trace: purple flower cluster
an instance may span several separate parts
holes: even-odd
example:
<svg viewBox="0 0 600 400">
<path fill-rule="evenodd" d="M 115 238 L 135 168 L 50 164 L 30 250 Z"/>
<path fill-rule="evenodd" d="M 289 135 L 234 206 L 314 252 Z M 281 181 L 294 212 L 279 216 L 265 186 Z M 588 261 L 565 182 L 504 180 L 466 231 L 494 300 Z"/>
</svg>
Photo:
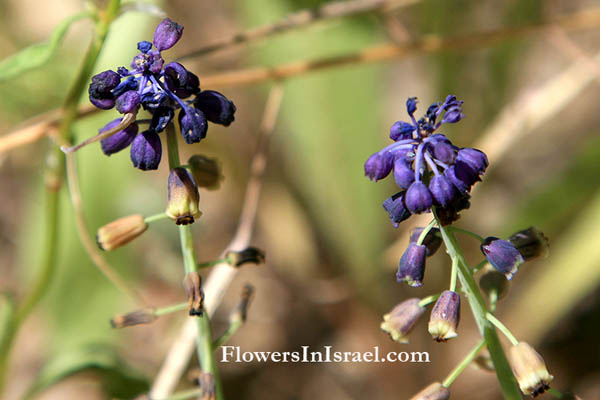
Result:
<svg viewBox="0 0 600 400">
<path fill-rule="evenodd" d="M 436 206 L 441 220 L 448 223 L 458 218 L 458 212 L 469 207 L 470 189 L 481 178 L 488 165 L 487 156 L 479 150 L 472 148 L 458 148 L 444 135 L 436 132 L 442 124 L 459 122 L 463 118 L 462 101 L 457 100 L 455 96 L 449 94 L 443 103 L 436 102 L 430 105 L 425 115 L 417 121 L 414 115 L 417 108 L 417 98 L 409 98 L 406 103 L 411 122 L 398 121 L 390 128 L 390 138 L 395 142 L 369 157 L 364 166 L 365 175 L 375 181 L 385 178 L 392 172 L 396 183 L 402 190 L 384 201 L 383 205 L 395 227 L 413 214 L 428 212 L 432 206 Z"/>
<path fill-rule="evenodd" d="M 131 159 L 135 167 L 144 170 L 158 169 L 162 153 L 161 142 L 158 135 L 173 121 L 177 110 L 181 135 L 188 144 L 197 143 L 206 136 L 208 121 L 226 126 L 233 122 L 236 109 L 235 105 L 219 92 L 207 90 L 201 91 L 198 77 L 176 61 L 165 65 L 161 53 L 175 45 L 182 36 L 183 27 L 167 18 L 160 22 L 154 34 L 153 43 L 145 41 L 139 42 L 137 47 L 140 52 L 133 59 L 130 68 L 120 67 L 117 71 L 109 70 L 99 73 L 92 78 L 89 88 L 89 100 L 97 107 L 103 109 L 111 109 L 115 107 L 120 114 L 137 113 L 140 106 L 151 114 L 151 119 L 145 121 L 139 120 L 125 129 L 101 140 L 102 151 L 107 155 L 111 155 L 131 145 Z M 100 130 L 100 133 L 119 126 L 122 118 L 110 122 Z M 149 123 L 148 129 L 138 134 L 138 124 Z"/>
</svg>

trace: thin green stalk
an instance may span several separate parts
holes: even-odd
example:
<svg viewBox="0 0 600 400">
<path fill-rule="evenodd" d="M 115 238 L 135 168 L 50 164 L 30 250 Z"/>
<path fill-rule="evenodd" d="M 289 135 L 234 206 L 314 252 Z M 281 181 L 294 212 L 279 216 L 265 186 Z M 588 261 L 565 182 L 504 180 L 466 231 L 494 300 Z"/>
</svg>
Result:
<svg viewBox="0 0 600 400">
<path fill-rule="evenodd" d="M 198 337 L 197 338 L 197 353 L 201 369 L 205 373 L 209 373 L 213 375 L 215 384 L 215 399 L 220 400 L 224 399 L 221 383 L 214 353 L 213 342 L 209 317 L 205 311 L 197 320 Z M 184 262 L 184 267 L 185 273 L 196 272 L 198 268 L 197 258 L 195 252 L 191 225 L 180 225 L 179 230 L 181 249 Z M 180 166 L 180 161 L 176 133 L 172 123 L 166 129 L 166 136 L 168 156 L 170 169 Z"/>
<path fill-rule="evenodd" d="M 546 391 L 550 394 L 556 398 L 560 399 L 561 398 L 565 395 L 564 394 L 557 390 L 553 388 L 550 388 Z"/>
<path fill-rule="evenodd" d="M 480 270 L 488 263 L 487 259 L 485 259 L 480 262 L 474 267 L 472 268 L 471 272 L 473 275 L 475 274 Z"/>
<path fill-rule="evenodd" d="M 153 313 L 156 317 L 159 317 L 168 314 L 180 311 L 186 310 L 188 307 L 188 303 L 186 302 L 181 302 L 183 303 L 179 303 L 172 305 L 163 307 L 155 309 Z"/>
<path fill-rule="evenodd" d="M 486 315 L 487 319 L 503 333 L 515 347 L 519 342 L 509 329 L 499 320 L 492 314 L 491 313 L 487 313 Z"/>
<path fill-rule="evenodd" d="M 442 385 L 447 388 L 452 384 L 455 380 L 474 359 L 481 350 L 485 345 L 485 340 L 482 340 L 479 344 L 472 349 L 469 353 L 451 372 L 446 378 L 443 382 Z"/>
<path fill-rule="evenodd" d="M 446 227 L 446 229 L 451 231 L 452 232 L 457 232 L 465 234 L 471 236 L 475 238 L 479 241 L 483 243 L 485 240 L 483 237 L 471 231 L 462 228 L 451 226 Z"/>
<path fill-rule="evenodd" d="M 40 265 L 36 277 L 31 285 L 32 289 L 26 295 L 19 306 L 5 338 L 0 345 L 0 394 L 3 390 L 9 354 L 15 336 L 23 322 L 32 310 L 42 298 L 50 285 L 56 262 L 57 237 L 59 216 L 59 192 L 65 175 L 65 157 L 59 146 L 50 142 L 46 157 L 45 183 L 46 187 L 45 204 L 45 232 Z M 105 41 L 110 26 L 120 10 L 121 0 L 110 0 L 106 8 L 96 16 L 95 32 L 94 37 L 78 73 L 67 94 L 62 107 L 62 117 L 58 132 L 59 140 L 66 141 L 71 140 L 71 128 L 78 115 L 78 106 L 79 100 L 87 88 L 87 84 Z"/>
<path fill-rule="evenodd" d="M 458 260 L 454 258 L 452 259 L 451 278 L 449 290 L 454 292 L 456 291 L 456 287 L 458 272 Z"/>
<path fill-rule="evenodd" d="M 421 301 L 417 304 L 421 307 L 424 307 L 432 303 L 438 299 L 441 295 L 441 293 L 436 293 L 438 294 L 431 295 L 420 300 Z"/>
<path fill-rule="evenodd" d="M 423 230 L 419 236 L 418 241 L 417 239 L 417 244 L 420 245 L 422 244 L 427 234 L 429 233 L 436 223 L 436 221 L 434 218 Z"/>
<path fill-rule="evenodd" d="M 223 334 L 223 335 L 215 340 L 213 344 L 213 348 L 216 349 L 221 346 L 225 344 L 229 339 L 232 336 L 236 333 L 243 324 L 243 321 L 240 319 L 234 319 L 230 324 L 227 329 Z"/>
<path fill-rule="evenodd" d="M 165 219 L 169 218 L 168 217 L 165 212 L 158 214 L 157 214 L 150 216 L 144 218 L 144 222 L 147 223 L 149 223 Z"/>
<path fill-rule="evenodd" d="M 488 312 L 483 298 L 460 249 L 454 237 L 447 229 L 439 223 L 440 230 L 448 253 L 451 258 L 457 260 L 458 274 L 459 279 L 467 297 L 478 327 L 482 336 L 485 341 L 501 387 L 505 399 L 510 400 L 522 399 L 521 394 L 494 327 L 486 316 Z M 434 208 L 434 217 L 439 221 Z"/>
</svg>

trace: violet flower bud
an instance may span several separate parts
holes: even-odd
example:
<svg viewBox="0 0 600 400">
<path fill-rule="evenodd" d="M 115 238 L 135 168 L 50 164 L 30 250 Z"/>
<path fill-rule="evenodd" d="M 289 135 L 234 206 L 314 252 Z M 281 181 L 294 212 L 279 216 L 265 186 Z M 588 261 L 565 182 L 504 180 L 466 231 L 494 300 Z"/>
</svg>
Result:
<svg viewBox="0 0 600 400">
<path fill-rule="evenodd" d="M 425 269 L 426 246 L 422 245 L 418 245 L 415 243 L 410 243 L 400 259 L 398 271 L 396 275 L 397 282 L 405 282 L 410 286 L 415 287 L 419 287 L 423 285 L 423 281 Z"/>
<path fill-rule="evenodd" d="M 476 170 L 475 170 L 469 165 L 464 162 L 457 160 L 454 165 L 451 166 L 445 170 L 444 174 L 453 185 L 457 188 L 460 193 L 465 194 L 469 192 L 472 186 L 478 179 L 478 175 Z"/>
<path fill-rule="evenodd" d="M 456 153 L 455 147 L 451 144 L 449 140 L 440 140 L 435 142 L 432 146 L 433 156 L 438 160 L 444 163 L 449 164 L 453 164 L 455 160 L 457 151 Z"/>
<path fill-rule="evenodd" d="M 225 126 L 229 126 L 234 121 L 235 117 L 236 108 L 233 102 L 227 99 L 225 96 L 218 92 L 210 90 L 206 90 L 199 93 L 194 101 L 194 106 L 203 112 L 207 119 L 211 122 Z"/>
<path fill-rule="evenodd" d="M 397 121 L 391 126 L 389 137 L 395 141 L 407 139 L 411 139 L 413 132 L 415 128 L 412 124 L 405 122 L 401 121 Z"/>
<path fill-rule="evenodd" d="M 441 294 L 432 310 L 428 326 L 428 332 L 432 335 L 433 339 L 439 342 L 444 342 L 459 335 L 456 331 L 460 318 L 460 296 L 455 291 L 446 290 Z"/>
<path fill-rule="evenodd" d="M 156 132 L 148 130 L 137 135 L 133 140 L 130 151 L 130 157 L 134 166 L 142 170 L 155 170 L 159 166 L 162 154 L 162 148 L 160 138 Z"/>
<path fill-rule="evenodd" d="M 157 133 L 162 132 L 172 120 L 174 116 L 174 112 L 173 108 L 165 106 L 160 106 L 154 110 L 151 121 L 150 125 L 150 129 Z"/>
<path fill-rule="evenodd" d="M 135 138 L 138 132 L 138 127 L 137 123 L 133 123 L 126 128 L 100 141 L 102 151 L 105 155 L 109 156 L 124 149 L 125 148 L 130 145 Z M 101 133 L 110 130 L 117 126 L 121 123 L 122 119 L 121 117 L 110 122 L 98 131 Z"/>
<path fill-rule="evenodd" d="M 399 225 L 399 223 L 409 218 L 411 214 L 405 206 L 404 201 L 404 196 L 405 192 L 399 192 L 390 197 L 383 202 L 383 208 L 387 211 L 392 224 L 396 229 Z"/>
<path fill-rule="evenodd" d="M 523 257 L 515 247 L 510 242 L 493 237 L 488 237 L 481 245 L 481 250 L 487 259 L 494 268 L 505 275 L 508 280 L 511 280 L 514 275 L 518 270 L 518 268 L 524 261 Z"/>
<path fill-rule="evenodd" d="M 419 319 L 425 312 L 425 308 L 419 305 L 420 299 L 416 298 L 411 298 L 397 305 L 387 314 L 383 315 L 383 321 L 380 326 L 382 330 L 388 334 L 391 338 L 393 340 L 399 343 L 409 343 L 408 335 L 412 330 L 414 326 Z"/>
<path fill-rule="evenodd" d="M 199 205 L 199 192 L 191 174 L 184 168 L 178 167 L 171 170 L 168 180 L 168 196 L 166 212 L 167 216 L 175 221 L 176 225 L 186 225 L 194 222 L 194 218 L 200 216 Z"/>
<path fill-rule="evenodd" d="M 417 102 L 418 102 L 416 97 L 410 97 L 412 98 L 408 98 L 406 102 L 407 113 L 411 116 L 413 115 L 417 108 Z"/>
<path fill-rule="evenodd" d="M 171 62 L 164 67 L 164 77 L 167 87 L 179 97 L 181 98 L 185 98 L 200 91 L 198 76 L 187 70 L 182 64 L 175 62 Z"/>
<path fill-rule="evenodd" d="M 382 179 L 386 177 L 391 171 L 393 167 L 394 163 L 394 155 L 386 151 L 382 153 L 375 153 L 370 156 L 367 160 L 364 165 L 364 170 L 365 174 L 369 179 L 373 181 L 377 181 Z"/>
<path fill-rule="evenodd" d="M 166 18 L 160 22 L 155 31 L 153 41 L 154 46 L 160 51 L 163 51 L 169 49 L 175 45 L 181 37 L 184 28 L 180 25 L 173 21 L 168 18 Z"/>
<path fill-rule="evenodd" d="M 202 155 L 194 155 L 189 158 L 188 163 L 189 168 L 198 187 L 202 187 L 211 190 L 218 189 L 223 178 L 219 162 L 215 159 L 206 157 Z"/>
<path fill-rule="evenodd" d="M 208 126 L 206 118 L 202 112 L 192 107 L 188 107 L 181 110 L 178 117 L 182 136 L 186 143 L 190 144 L 199 142 L 204 138 L 205 138 Z"/>
<path fill-rule="evenodd" d="M 148 53 L 151 49 L 153 44 L 147 41 L 140 41 L 139 43 L 138 41 L 137 48 L 138 50 L 143 53 Z"/>
<path fill-rule="evenodd" d="M 444 115 L 443 120 L 442 118 L 442 123 L 455 123 L 460 121 L 464 116 L 463 114 L 460 106 L 456 106 L 448 109 Z"/>
<path fill-rule="evenodd" d="M 452 203 L 458 194 L 453 184 L 449 181 L 447 177 L 443 175 L 436 175 L 431 178 L 429 185 L 429 190 L 431 194 L 433 202 L 436 206 L 446 207 Z"/>
<path fill-rule="evenodd" d="M 106 251 L 111 251 L 128 243 L 136 238 L 146 231 L 148 225 L 145 223 L 143 215 L 135 214 L 126 217 L 120 218 L 105 225 L 99 228 L 96 235 L 96 241 L 100 249 Z"/>
<path fill-rule="evenodd" d="M 424 212 L 430 209 L 432 205 L 432 197 L 430 191 L 424 183 L 419 181 L 416 181 L 411 184 L 406 193 L 405 198 L 405 203 L 407 208 L 411 213 L 415 214 Z"/>
<path fill-rule="evenodd" d="M 431 384 L 421 391 L 409 399 L 412 400 L 446 400 L 450 399 L 450 393 L 449 389 L 443 386 L 440 382 L 436 382 Z"/>
<path fill-rule="evenodd" d="M 116 108 L 119 113 L 124 114 L 134 112 L 138 107 L 140 103 L 140 96 L 138 92 L 134 90 L 129 90 L 124 93 L 118 97 L 115 102 Z"/>
<path fill-rule="evenodd" d="M 397 157 L 393 164 L 394 177 L 396 184 L 403 189 L 407 189 L 411 185 L 414 180 L 414 172 L 405 159 Z"/>
<path fill-rule="evenodd" d="M 543 359 L 530 345 L 524 342 L 520 342 L 510 349 L 509 359 L 513 372 L 521 390 L 526 395 L 536 396 L 542 394 L 549 389 L 549 383 L 553 380 L 553 376 L 549 374 Z"/>
<path fill-rule="evenodd" d="M 111 70 L 107 70 L 92 77 L 88 90 L 90 102 L 100 109 L 111 109 L 115 103 L 114 95 L 111 91 L 119 85 L 121 78 L 119 74 Z"/>
<path fill-rule="evenodd" d="M 522 255 L 525 261 L 531 260 L 540 256 L 547 257 L 549 252 L 549 241 L 541 231 L 534 227 L 530 227 L 530 228 L 517 232 L 509 237 L 508 239 Z"/>
<path fill-rule="evenodd" d="M 426 255 L 427 257 L 431 256 L 437 252 L 440 247 L 442 243 L 442 239 L 438 228 L 431 228 L 425 237 L 422 243 L 426 248 Z M 420 237 L 424 229 L 423 227 L 414 227 L 410 232 L 409 243 L 416 243 Z"/>
<path fill-rule="evenodd" d="M 477 149 L 471 148 L 464 148 L 459 150 L 457 156 L 457 160 L 463 162 L 467 164 L 476 171 L 480 175 L 484 173 L 489 163 L 486 154 L 481 151 Z"/>
</svg>

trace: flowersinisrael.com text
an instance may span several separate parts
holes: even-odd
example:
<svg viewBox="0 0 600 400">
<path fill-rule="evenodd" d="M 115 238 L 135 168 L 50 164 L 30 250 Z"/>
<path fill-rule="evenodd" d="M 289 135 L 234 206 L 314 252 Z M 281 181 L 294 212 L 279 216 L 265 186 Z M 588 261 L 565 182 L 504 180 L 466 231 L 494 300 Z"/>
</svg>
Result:
<svg viewBox="0 0 600 400">
<path fill-rule="evenodd" d="M 222 346 L 220 362 L 264 362 L 287 363 L 380 363 L 392 362 L 409 363 L 430 363 L 429 352 L 380 352 L 379 347 L 375 346 L 372 350 L 360 352 L 351 352 L 333 351 L 332 346 L 323 346 L 319 351 L 312 351 L 309 346 L 301 346 L 299 351 L 272 352 L 266 351 L 252 351 L 254 352 L 241 351 L 239 346 Z"/>
</svg>

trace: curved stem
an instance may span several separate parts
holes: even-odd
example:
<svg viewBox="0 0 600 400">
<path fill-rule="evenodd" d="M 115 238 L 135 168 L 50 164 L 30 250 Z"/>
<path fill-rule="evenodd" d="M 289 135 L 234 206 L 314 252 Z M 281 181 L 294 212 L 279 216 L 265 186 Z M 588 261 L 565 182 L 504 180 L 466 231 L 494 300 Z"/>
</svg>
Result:
<svg viewBox="0 0 600 400">
<path fill-rule="evenodd" d="M 197 353 L 201 369 L 205 373 L 209 373 L 213 375 L 215 384 L 215 399 L 219 400 L 223 399 L 222 387 L 215 358 L 209 317 L 207 312 L 203 312 L 201 316 L 197 317 L 197 328 L 198 334 L 196 346 Z M 185 273 L 197 272 L 198 268 L 198 263 L 194 248 L 193 237 L 191 225 L 179 225 L 179 231 L 181 248 L 184 264 Z M 178 149 L 176 133 L 173 124 L 169 124 L 166 129 L 167 147 L 170 170 L 180 166 L 180 161 Z"/>
<path fill-rule="evenodd" d="M 509 329 L 499 320 L 492 314 L 487 312 L 486 317 L 486 318 L 504 334 L 514 346 L 518 345 L 519 342 Z"/>
<path fill-rule="evenodd" d="M 469 353 L 451 372 L 445 379 L 442 384 L 446 388 L 450 386 L 455 380 L 464 370 L 475 358 L 480 351 L 482 350 L 485 345 L 485 340 L 482 340 L 479 344 L 472 349 Z"/>
<path fill-rule="evenodd" d="M 425 238 L 437 222 L 434 218 L 423 230 L 419 236 L 417 241 L 417 245 L 422 245 L 422 244 L 425 239 Z"/>
<path fill-rule="evenodd" d="M 438 299 L 441 295 L 441 293 L 436 293 L 438 294 L 431 295 L 420 300 L 418 304 L 420 307 L 424 307 L 432 303 Z"/>
<path fill-rule="evenodd" d="M 452 232 L 457 232 L 465 234 L 473 237 L 480 241 L 482 243 L 486 240 L 481 236 L 471 231 L 462 228 L 451 226 L 449 226 L 446 228 Z"/>
<path fill-rule="evenodd" d="M 470 305 L 478 327 L 485 342 L 496 371 L 497 376 L 505 399 L 510 400 L 522 399 L 521 394 L 496 332 L 492 324 L 487 318 L 488 311 L 483 298 L 460 249 L 454 237 L 448 229 L 439 223 L 440 231 L 448 253 L 451 258 L 457 260 L 458 277 L 465 292 Z M 434 207 L 433 211 L 435 218 L 439 221 Z"/>
</svg>

